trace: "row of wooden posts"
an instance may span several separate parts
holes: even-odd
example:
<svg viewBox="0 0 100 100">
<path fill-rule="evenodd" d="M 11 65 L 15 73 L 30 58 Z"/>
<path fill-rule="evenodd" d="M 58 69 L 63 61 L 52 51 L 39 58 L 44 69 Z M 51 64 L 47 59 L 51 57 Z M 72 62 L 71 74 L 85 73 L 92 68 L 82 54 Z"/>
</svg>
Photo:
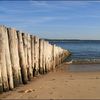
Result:
<svg viewBox="0 0 100 100">
<path fill-rule="evenodd" d="M 13 90 L 13 88 L 14 88 L 21 84 L 26 84 L 35 76 L 39 74 L 44 74 L 50 71 L 50 70 L 54 70 L 56 67 L 58 65 L 62 63 L 65 57 L 69 55 L 69 52 L 66 50 L 62 49 L 62 48 L 55 45 L 53 45 L 49 44 L 49 42 L 42 39 L 40 39 L 36 36 L 30 35 L 26 33 L 24 33 L 20 31 L 18 31 L 13 28 L 8 28 L 2 25 L 0 27 L 0 93 L 2 93 L 4 91 Z"/>
</svg>

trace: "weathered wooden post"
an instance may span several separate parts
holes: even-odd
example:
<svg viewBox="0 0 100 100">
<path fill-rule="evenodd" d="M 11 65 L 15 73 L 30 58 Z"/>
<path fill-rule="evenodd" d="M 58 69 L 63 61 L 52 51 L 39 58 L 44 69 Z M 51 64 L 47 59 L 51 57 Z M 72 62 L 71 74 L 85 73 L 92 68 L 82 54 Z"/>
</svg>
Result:
<svg viewBox="0 0 100 100">
<path fill-rule="evenodd" d="M 55 70 L 56 63 L 55 65 L 56 62 L 55 59 L 56 61 L 55 57 L 56 59 L 55 55 L 56 57 L 55 52 L 55 45 L 53 45 L 53 51 L 52 49 L 53 57 L 53 70 Z"/>
<path fill-rule="evenodd" d="M 59 48 L 57 46 L 57 67 L 59 64 Z"/>
<path fill-rule="evenodd" d="M 27 78 L 29 73 L 28 71 L 29 67 L 28 69 L 28 62 L 27 58 L 28 60 L 27 54 L 28 56 L 28 48 L 27 44 L 28 46 L 27 35 L 26 33 L 22 33 L 23 46 L 24 50 L 25 63 L 25 64 L 27 71 Z"/>
<path fill-rule="evenodd" d="M 43 40 L 39 39 L 39 73 L 42 74 L 41 70 L 42 72 L 42 59 L 41 61 L 42 57 L 42 41 Z"/>
<path fill-rule="evenodd" d="M 6 64 L 7 72 L 8 80 L 9 88 L 11 91 L 14 87 L 13 79 L 13 75 L 12 68 L 10 54 L 9 45 L 8 36 L 7 29 L 8 28 L 4 27 L 5 33 L 4 31 L 5 37 L 5 52 Z"/>
<path fill-rule="evenodd" d="M 48 51 L 47 53 L 48 49 L 47 41 L 45 41 L 45 71 L 47 74 L 48 70 Z"/>
<path fill-rule="evenodd" d="M 1 50 L 2 48 L 0 48 L 0 93 L 2 93 L 3 92 L 2 75 L 1 75 L 2 70 L 1 70 L 2 69 L 1 66 L 3 65 L 1 63 L 2 61 L 1 61 L 1 57 L 2 57 L 2 50 Z M 0 44 L 1 44 L 1 33 L 0 33 Z M 1 46 L 1 47 L 3 47 Z M 0 31 L 1 32 L 1 31 Z"/>
<path fill-rule="evenodd" d="M 5 37 L 5 31 L 4 33 L 5 29 L 4 31 L 4 26 L 0 26 L 0 72 L 1 70 L 0 75 L 1 73 L 0 77 L 1 75 L 0 79 L 0 83 L 1 81 L 0 86 L 0 91 L 1 93 L 3 88 L 3 91 L 8 91 L 9 88 L 8 83 L 7 71 L 6 64 L 5 51 L 5 40 L 6 42 Z"/>
<path fill-rule="evenodd" d="M 53 47 L 50 43 L 50 49 L 51 47 L 50 52 L 50 70 L 53 70 Z"/>
<path fill-rule="evenodd" d="M 19 62 L 18 49 L 18 42 L 17 35 L 15 29 L 8 28 L 8 33 L 9 45 L 10 49 L 11 61 L 12 66 L 13 70 L 13 74 L 14 84 L 15 88 L 17 86 L 21 83 L 22 83 L 21 75 L 21 71 Z"/>
<path fill-rule="evenodd" d="M 57 65 L 57 46 L 55 46 L 55 68 Z"/>
<path fill-rule="evenodd" d="M 47 42 L 48 50 L 47 49 L 48 55 L 48 71 L 50 71 L 50 47 L 49 42 Z"/>
<path fill-rule="evenodd" d="M 50 70 L 50 46 L 48 41 L 46 41 L 46 49 L 47 47 L 46 52 L 46 56 L 47 54 L 46 59 L 46 61 L 47 65 L 46 63 L 47 71 L 48 73 Z"/>
<path fill-rule="evenodd" d="M 63 62 L 64 53 L 62 48 L 62 53 L 61 62 Z"/>
<path fill-rule="evenodd" d="M 2 38 L 3 39 L 2 33 L 3 34 L 2 26 L 0 26 L 0 93 L 4 92 L 3 91 L 2 76 L 2 72 L 1 74 L 2 70 L 2 61 L 3 63 L 2 56 L 6 57 L 4 56 L 4 52 L 3 48 L 4 46 Z"/>
<path fill-rule="evenodd" d="M 60 65 L 60 47 L 58 47 L 58 57 L 59 61 L 58 59 L 58 65 Z"/>
<path fill-rule="evenodd" d="M 29 67 L 28 71 L 28 75 L 29 81 L 32 79 L 33 75 L 32 67 L 31 56 L 31 38 L 29 34 L 28 34 L 27 38 L 28 44 L 27 43 L 28 48 L 27 51 L 28 49 L 27 54 L 27 58 L 28 62 L 27 60 L 28 64 L 28 69 Z"/>
<path fill-rule="evenodd" d="M 35 63 L 34 66 L 34 76 L 38 75 L 39 67 L 39 38 L 35 36 L 34 39 L 34 47 L 35 45 L 34 53 L 35 51 L 34 56 Z"/>
<path fill-rule="evenodd" d="M 63 63 L 64 54 L 64 50 L 62 50 L 62 61 Z"/>
<path fill-rule="evenodd" d="M 42 61 L 43 63 L 42 62 L 43 70 L 43 74 L 45 74 L 45 41 L 43 39 L 43 50 L 42 57 Z"/>
<path fill-rule="evenodd" d="M 61 63 L 62 56 L 62 48 L 60 48 L 60 65 L 62 62 Z"/>
<path fill-rule="evenodd" d="M 51 71 L 52 67 L 52 54 L 51 56 L 52 52 L 51 44 L 48 43 L 48 46 L 49 50 L 48 48 L 49 56 L 48 60 L 49 66 L 49 71 Z"/>
<path fill-rule="evenodd" d="M 62 48 L 60 48 L 60 63 L 61 65 L 61 60 L 62 54 L 61 56 L 62 52 Z"/>
<path fill-rule="evenodd" d="M 1 68 L 1 59 L 0 62 L 0 95 L 3 91 L 3 86 L 2 81 Z M 0 60 L 1 58 L 1 48 L 0 50 Z M 0 45 L 1 43 L 1 39 L 0 40 Z M 1 34 L 0 36 L 1 37 Z"/>
<path fill-rule="evenodd" d="M 32 69 L 33 77 L 34 75 L 34 48 L 35 50 L 34 43 L 34 36 L 31 35 L 31 57 Z"/>
<path fill-rule="evenodd" d="M 43 62 L 44 74 L 47 73 L 46 62 L 46 55 L 47 57 L 46 52 L 46 41 L 44 39 L 43 44 Z"/>
<path fill-rule="evenodd" d="M 57 48 L 57 67 L 59 64 L 59 56 L 58 45 Z"/>
<path fill-rule="evenodd" d="M 27 75 L 27 68 L 25 62 L 25 58 L 24 49 L 22 37 L 22 33 L 19 31 L 17 31 L 18 43 L 18 45 L 19 57 L 21 70 L 22 78 L 23 83 L 26 84 L 28 80 Z"/>
<path fill-rule="evenodd" d="M 48 73 L 50 71 L 49 60 L 49 55 L 50 53 L 49 48 L 48 41 L 46 42 L 47 44 L 47 49 L 46 54 L 47 52 L 47 67 Z"/>
<path fill-rule="evenodd" d="M 39 39 L 39 73 L 42 74 L 43 74 L 43 40 L 41 39 Z"/>
<path fill-rule="evenodd" d="M 58 46 L 58 65 L 60 65 L 60 51 Z"/>
</svg>

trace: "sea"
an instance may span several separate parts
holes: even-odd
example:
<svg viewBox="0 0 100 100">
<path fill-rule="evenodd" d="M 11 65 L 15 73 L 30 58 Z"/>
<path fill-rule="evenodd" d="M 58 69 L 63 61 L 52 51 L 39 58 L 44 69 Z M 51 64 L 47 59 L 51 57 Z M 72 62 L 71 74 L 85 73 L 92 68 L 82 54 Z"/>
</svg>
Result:
<svg viewBox="0 0 100 100">
<path fill-rule="evenodd" d="M 67 60 L 73 60 L 74 64 L 76 60 L 76 62 L 81 62 L 86 63 L 84 62 L 100 63 L 100 40 L 64 40 L 60 41 L 62 40 L 56 40 L 58 41 L 55 40 L 51 40 L 53 41 L 48 41 L 52 44 L 56 44 L 56 45 L 61 47 L 71 52 L 71 55 L 69 59 Z"/>
<path fill-rule="evenodd" d="M 88 68 L 92 70 L 96 69 L 96 70 L 100 70 L 100 67 L 99 68 L 99 69 L 98 68 L 98 66 L 100 66 L 100 44 L 100 40 L 50 40 L 49 42 L 52 44 L 56 44 L 56 45 L 61 47 L 65 49 L 70 51 L 71 53 L 71 55 L 65 60 L 68 61 L 72 61 L 73 64 L 81 64 L 82 66 L 80 67 L 84 66 L 85 70 L 87 68 L 86 65 L 88 64 L 92 64 L 92 66 L 96 65 L 95 66 L 95 69 L 94 67 L 92 68 L 93 67 L 89 68 L 91 67 Z M 74 67 L 71 69 L 75 69 L 75 65 Z M 80 70 L 82 69 L 77 67 L 79 69 L 77 70 L 81 69 Z"/>
</svg>

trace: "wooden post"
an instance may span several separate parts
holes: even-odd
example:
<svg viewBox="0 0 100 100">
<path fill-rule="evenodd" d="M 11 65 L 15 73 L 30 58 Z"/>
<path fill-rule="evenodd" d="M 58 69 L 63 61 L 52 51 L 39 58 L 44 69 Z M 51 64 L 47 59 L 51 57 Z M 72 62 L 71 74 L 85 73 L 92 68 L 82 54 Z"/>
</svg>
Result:
<svg viewBox="0 0 100 100">
<path fill-rule="evenodd" d="M 9 86 L 8 86 L 7 68 L 6 68 L 5 47 L 6 45 L 5 45 L 5 41 L 7 41 L 5 40 L 5 30 L 4 30 L 4 26 L 0 26 L 0 71 L 1 71 L 1 75 L 0 76 L 2 76 L 2 78 L 0 77 L 0 80 L 2 83 L 0 83 L 0 88 L 1 90 L 0 91 L 2 92 L 2 85 L 3 85 L 3 91 L 8 91 L 9 88 Z M 1 80 L 2 79 L 2 81 Z M 1 85 L 1 84 L 3 84 Z"/>
<path fill-rule="evenodd" d="M 51 53 L 52 49 L 51 51 L 51 46 L 48 41 L 48 51 L 46 52 L 50 52 L 48 54 L 48 62 L 49 72 L 51 69 L 52 64 L 51 66 L 52 61 L 51 63 L 52 56 L 51 58 Z"/>
<path fill-rule="evenodd" d="M 39 41 L 39 73 L 42 74 L 43 74 L 43 40 L 41 38 Z"/>
<path fill-rule="evenodd" d="M 59 51 L 58 50 L 59 50 L 57 46 L 57 66 L 59 65 Z"/>
<path fill-rule="evenodd" d="M 37 75 L 38 75 L 39 67 L 39 38 L 35 36 L 34 39 L 34 44 L 35 48 L 34 53 L 35 51 L 34 56 L 35 59 L 33 60 L 35 60 L 34 71 L 34 76 Z"/>
<path fill-rule="evenodd" d="M 3 92 L 2 75 L 1 75 L 1 70 L 2 68 L 1 67 L 3 65 L 1 64 L 1 60 L 0 60 L 0 95 Z M 1 54 L 2 52 L 1 52 L 1 48 L 0 48 L 0 59 L 1 59 L 1 55 L 3 55 Z M 0 44 L 1 44 L 1 35 L 0 35 Z M 0 33 L 1 34 L 1 33 Z"/>
<path fill-rule="evenodd" d="M 57 46 L 55 46 L 55 68 L 57 65 Z"/>
<path fill-rule="evenodd" d="M 55 65 L 56 62 L 54 61 L 56 60 L 55 57 L 55 45 L 53 45 L 53 70 L 55 70 L 56 63 Z"/>
<path fill-rule="evenodd" d="M 35 50 L 34 45 L 34 36 L 31 35 L 31 58 L 32 62 L 31 60 L 32 64 L 32 69 L 33 75 L 34 77 L 34 48 Z"/>
<path fill-rule="evenodd" d="M 21 82 L 22 84 L 21 75 L 21 71 L 19 62 L 18 49 L 18 44 L 17 35 L 15 29 L 8 28 L 8 33 L 9 45 L 10 49 L 11 61 L 12 66 L 13 70 L 13 74 L 14 84 L 15 87 L 19 85 Z"/>
<path fill-rule="evenodd" d="M 60 65 L 60 47 L 58 47 L 58 65 Z"/>
<path fill-rule="evenodd" d="M 50 43 L 50 70 L 53 70 L 53 47 Z"/>
<path fill-rule="evenodd" d="M 24 50 L 25 63 L 25 64 L 27 71 L 27 78 L 29 74 L 28 69 L 29 69 L 28 66 L 28 59 L 27 61 L 28 57 L 27 59 L 28 55 L 27 57 L 28 53 L 28 48 L 27 44 L 28 46 L 27 35 L 26 33 L 22 33 L 23 46 Z"/>
<path fill-rule="evenodd" d="M 25 62 L 25 57 L 23 44 L 22 37 L 22 33 L 18 31 L 17 32 L 18 42 L 18 46 L 19 56 L 20 64 L 22 77 L 22 80 L 24 84 L 27 84 L 27 79 L 28 81 L 27 74 L 27 68 Z"/>
<path fill-rule="evenodd" d="M 13 75 L 12 68 L 10 55 L 9 44 L 8 37 L 7 28 L 5 26 L 5 34 L 4 32 L 5 36 L 5 54 L 6 62 L 7 72 L 8 80 L 9 88 L 11 91 L 14 87 L 13 79 Z"/>
<path fill-rule="evenodd" d="M 43 39 L 43 49 L 42 60 L 43 64 L 42 62 L 43 70 L 43 74 L 45 74 L 45 41 Z"/>
<path fill-rule="evenodd" d="M 48 70 L 48 56 L 47 49 L 48 51 L 47 41 L 44 42 L 44 47 L 45 59 L 45 71 L 47 74 Z"/>
<path fill-rule="evenodd" d="M 61 63 L 61 48 L 59 46 L 59 60 L 60 58 L 59 63 L 60 65 Z"/>
<path fill-rule="evenodd" d="M 49 58 L 49 54 L 50 54 L 48 42 L 47 40 L 45 43 L 45 51 L 46 57 L 45 55 L 46 59 L 46 72 L 49 72 L 50 71 Z"/>
<path fill-rule="evenodd" d="M 50 72 L 52 69 L 52 49 L 51 44 L 49 44 L 50 50 L 49 60 L 50 64 L 49 62 L 50 68 Z"/>
<path fill-rule="evenodd" d="M 28 71 L 29 75 L 28 73 L 29 82 L 32 78 L 33 76 L 32 66 L 31 59 L 31 38 L 29 34 L 28 33 L 27 39 L 28 43 L 27 47 L 28 45 L 27 58 L 28 62 L 27 60 L 28 64 L 28 69 L 29 67 Z"/>
<path fill-rule="evenodd" d="M 47 49 L 48 55 L 48 71 L 50 71 L 50 47 L 49 42 L 47 42 L 48 50 Z"/>
</svg>

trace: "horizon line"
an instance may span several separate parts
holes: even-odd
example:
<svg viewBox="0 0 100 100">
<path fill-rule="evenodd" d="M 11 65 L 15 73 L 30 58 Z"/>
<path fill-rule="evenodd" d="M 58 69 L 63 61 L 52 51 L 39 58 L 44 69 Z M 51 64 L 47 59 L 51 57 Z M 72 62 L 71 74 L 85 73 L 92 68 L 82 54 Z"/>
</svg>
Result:
<svg viewBox="0 0 100 100">
<path fill-rule="evenodd" d="M 100 40 L 100 39 L 65 39 L 53 38 L 43 38 L 41 39 L 50 40 L 65 40 L 63 41 L 68 40 L 95 40 L 93 41 L 97 40 Z"/>
</svg>

